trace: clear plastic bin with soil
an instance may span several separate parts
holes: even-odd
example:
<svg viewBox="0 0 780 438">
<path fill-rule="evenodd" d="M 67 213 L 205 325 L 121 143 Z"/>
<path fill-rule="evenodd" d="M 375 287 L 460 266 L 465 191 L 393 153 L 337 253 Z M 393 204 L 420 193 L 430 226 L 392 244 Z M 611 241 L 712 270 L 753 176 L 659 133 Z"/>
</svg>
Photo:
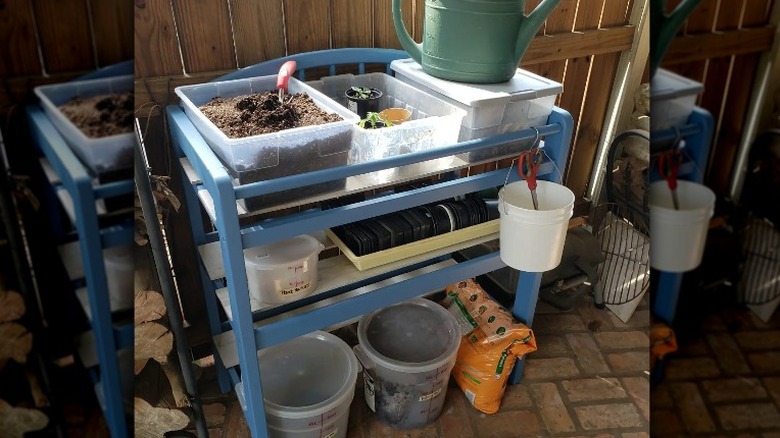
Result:
<svg viewBox="0 0 780 438">
<path fill-rule="evenodd" d="M 122 93 L 104 94 L 82 98 L 77 98 L 59 106 L 60 111 L 80 130 L 88 137 L 93 138 L 106 137 L 133 132 L 134 106 L 133 93 L 129 92 Z M 133 171 L 131 167 L 101 172 L 97 177 L 100 185 L 132 178 Z M 104 199 L 106 210 L 111 212 L 131 208 L 133 204 L 133 194 L 128 194 Z M 132 156 L 132 148 L 128 152 Z M 123 161 L 131 161 L 129 158 Z"/>
<path fill-rule="evenodd" d="M 278 132 L 287 129 L 322 124 L 342 120 L 338 114 L 328 113 L 320 109 L 306 93 L 285 94 L 283 104 L 279 99 L 278 94 L 270 91 L 227 98 L 216 98 L 199 107 L 203 114 L 231 139 Z M 290 148 L 279 145 L 275 162 L 268 162 L 266 167 L 244 170 L 227 166 L 229 173 L 242 184 L 310 172 L 330 167 L 347 165 L 348 152 L 341 142 L 334 142 L 332 138 L 322 139 L 314 138 L 302 146 Z M 248 198 L 243 201 L 246 209 L 252 211 L 319 194 L 342 189 L 345 185 L 346 179 L 339 180 Z M 259 158 L 256 162 L 268 161 L 269 155 L 268 150 L 260 148 L 257 153 Z M 345 136 L 344 142 L 348 143 L 350 139 Z"/>
</svg>

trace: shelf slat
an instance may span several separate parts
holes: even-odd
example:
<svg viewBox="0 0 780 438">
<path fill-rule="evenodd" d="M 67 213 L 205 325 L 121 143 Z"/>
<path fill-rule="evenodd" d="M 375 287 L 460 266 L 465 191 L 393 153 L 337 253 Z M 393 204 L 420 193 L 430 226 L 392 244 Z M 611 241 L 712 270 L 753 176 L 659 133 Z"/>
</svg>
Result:
<svg viewBox="0 0 780 438">
<path fill-rule="evenodd" d="M 361 295 L 371 292 L 386 286 L 408 280 L 417 276 L 424 275 L 457 264 L 454 260 L 449 259 L 440 262 L 367 285 L 334 297 L 310 304 L 294 311 L 298 313 L 310 312 L 311 310 L 327 306 L 337 302 L 349 300 Z M 214 343 L 225 366 L 228 368 L 238 365 L 238 358 L 235 338 L 232 330 L 214 336 Z M 430 291 L 420 290 L 419 296 L 426 295 L 436 291 Z M 343 326 L 353 321 L 344 321 L 337 326 Z M 264 321 L 259 321 L 254 324 L 255 327 L 262 325 Z M 275 318 L 285 317 L 281 315 Z"/>
</svg>

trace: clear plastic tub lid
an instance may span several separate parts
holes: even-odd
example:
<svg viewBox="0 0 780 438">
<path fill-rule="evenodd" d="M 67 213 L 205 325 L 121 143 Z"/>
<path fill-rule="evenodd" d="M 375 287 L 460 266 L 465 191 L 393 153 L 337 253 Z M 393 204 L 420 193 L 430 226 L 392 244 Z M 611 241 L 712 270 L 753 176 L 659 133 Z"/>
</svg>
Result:
<svg viewBox="0 0 780 438">
<path fill-rule="evenodd" d="M 246 249 L 244 252 L 245 260 L 257 270 L 268 270 L 283 265 L 294 263 L 300 261 L 320 252 L 325 247 L 315 237 L 308 235 L 300 235 L 295 237 L 278 241 L 268 244 Z"/>
<path fill-rule="evenodd" d="M 704 87 L 702 83 L 696 81 L 665 69 L 658 69 L 651 82 L 651 98 L 660 100 L 671 99 L 684 96 L 697 95 L 704 91 Z"/>
<path fill-rule="evenodd" d="M 563 90 L 562 84 L 525 70 L 517 69 L 516 75 L 507 82 L 491 84 L 470 84 L 445 80 L 430 75 L 424 72 L 420 64 L 411 59 L 403 59 L 391 61 L 391 69 L 398 73 L 426 86 L 435 91 L 447 97 L 470 107 L 479 106 L 488 101 L 503 100 L 528 100 L 561 94 Z"/>
</svg>

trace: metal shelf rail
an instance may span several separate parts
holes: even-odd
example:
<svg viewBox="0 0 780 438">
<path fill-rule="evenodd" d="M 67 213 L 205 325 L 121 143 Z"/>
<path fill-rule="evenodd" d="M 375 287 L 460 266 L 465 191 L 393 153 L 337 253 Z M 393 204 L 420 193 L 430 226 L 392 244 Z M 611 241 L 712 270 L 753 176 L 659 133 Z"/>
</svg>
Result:
<svg viewBox="0 0 780 438">
<path fill-rule="evenodd" d="M 89 371 L 108 426 L 114 438 L 128 437 L 118 358 L 117 353 L 133 346 L 133 318 L 116 318 L 112 311 L 123 310 L 110 308 L 108 285 L 102 249 L 132 243 L 133 235 L 132 216 L 128 208 L 127 218 L 121 218 L 101 227 L 99 200 L 133 193 L 133 180 L 129 179 L 102 184 L 96 182 L 66 143 L 64 139 L 50 122 L 40 106 L 32 104 L 27 110 L 33 140 L 43 156 L 41 162 L 47 176 L 49 187 L 67 213 L 74 228 L 73 233 L 59 234 L 57 229 L 53 230 L 58 238 L 62 238 L 60 250 L 80 302 L 88 319 L 91 330 L 81 335 L 80 359 Z M 99 77 L 124 73 L 129 68 L 132 72 L 132 63 L 123 63 L 101 70 L 80 79 L 93 79 Z M 51 205 L 53 213 L 59 210 L 60 205 Z"/>
<path fill-rule="evenodd" d="M 239 221 L 238 199 L 310 185 L 486 148 L 510 142 L 531 140 L 536 136 L 533 129 L 382 159 L 236 186 L 223 165 L 179 107 L 169 105 L 167 113 L 173 145 L 180 159 L 186 203 L 194 239 L 200 255 L 200 269 L 214 342 L 219 381 L 224 392 L 241 385 L 252 390 L 243 391 L 245 418 L 254 437 L 267 437 L 267 430 L 257 351 L 319 329 L 326 329 L 352 322 L 362 315 L 391 304 L 439 290 L 455 281 L 476 276 L 505 266 L 496 252 L 456 264 L 448 251 L 428 254 L 358 273 L 342 255 L 321 261 L 319 268 L 320 283 L 314 295 L 290 304 L 269 308 L 252 308 L 249 296 L 243 249 L 459 195 L 499 186 L 518 179 L 517 173 L 505 169 L 464 177 L 450 176 L 433 185 L 378 197 L 326 210 L 312 209 L 247 225 Z M 301 69 L 330 65 L 330 74 L 335 74 L 335 63 L 359 64 L 360 71 L 364 71 L 365 63 L 388 63 L 394 59 L 409 57 L 405 52 L 385 49 L 337 49 L 301 54 L 266 62 L 241 70 L 218 80 L 276 73 L 283 62 L 291 58 L 297 61 L 299 79 L 306 74 Z M 566 111 L 555 107 L 546 125 L 535 127 L 545 139 L 546 161 L 539 170 L 540 178 L 558 181 L 566 163 L 572 134 L 573 120 Z M 532 324 L 542 273 L 521 272 L 513 312 L 516 319 Z M 514 384 L 520 380 L 523 363 L 518 361 L 513 378 Z M 211 220 L 207 230 L 200 209 L 206 210 Z M 227 318 L 224 322 L 220 315 L 220 305 Z"/>
</svg>

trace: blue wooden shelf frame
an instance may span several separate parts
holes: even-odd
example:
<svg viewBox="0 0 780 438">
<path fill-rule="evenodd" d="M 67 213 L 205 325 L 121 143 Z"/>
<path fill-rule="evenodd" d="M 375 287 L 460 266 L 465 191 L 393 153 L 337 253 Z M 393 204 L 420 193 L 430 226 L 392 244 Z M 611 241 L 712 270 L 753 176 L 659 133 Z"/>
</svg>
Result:
<svg viewBox="0 0 780 438">
<path fill-rule="evenodd" d="M 244 415 L 254 437 L 267 437 L 267 431 L 257 354 L 258 350 L 278 344 L 304 334 L 355 318 L 380 308 L 424 294 L 461 280 L 504 267 L 497 251 L 474 259 L 440 268 L 342 300 L 332 300 L 308 312 L 293 312 L 264 319 L 267 314 L 251 311 L 243 249 L 456 196 L 503 185 L 508 177 L 507 168 L 472 176 L 447 179 L 433 185 L 371 199 L 328 210 L 309 210 L 244 226 L 239 225 L 236 200 L 335 180 L 366 173 L 487 148 L 509 142 L 526 141 L 535 138 L 535 131 L 531 129 L 363 163 L 354 164 L 236 186 L 223 165 L 181 109 L 170 105 L 166 110 L 174 149 L 180 158 L 187 158 L 197 176 L 197 182 L 188 184 L 182 168 L 185 200 L 196 247 L 219 240 L 232 316 L 228 322 L 221 321 L 215 290 L 225 285 L 221 280 L 211 281 L 202 262 L 200 266 L 212 334 L 216 336 L 230 329 L 235 339 L 240 370 L 235 367 L 225 369 L 216 349 L 218 376 L 223 392 L 242 384 L 253 390 L 244 392 Z M 274 74 L 287 58 L 298 61 L 298 78 L 304 77 L 300 69 L 340 63 L 385 62 L 408 57 L 405 52 L 381 49 L 338 49 L 297 55 L 248 67 L 218 80 L 265 74 Z M 549 159 L 540 167 L 540 178 L 559 182 L 561 175 L 556 169 L 565 169 L 573 130 L 573 120 L 567 111 L 555 107 L 545 125 L 535 127 L 545 141 L 545 151 Z M 512 311 L 515 317 L 531 327 L 542 273 L 521 272 Z M 206 230 L 197 193 L 206 190 L 213 201 L 214 221 Z M 332 297 L 401 273 L 397 271 L 343 287 L 327 295 Z M 518 360 L 512 379 L 513 383 L 519 382 L 524 362 Z M 452 257 L 444 256 L 421 263 L 429 266 Z M 421 267 L 419 263 L 399 270 L 407 273 Z M 508 182 L 518 181 L 517 172 L 510 172 Z"/>
<path fill-rule="evenodd" d="M 115 323 L 110 307 L 108 286 L 102 249 L 133 243 L 133 222 L 130 213 L 126 220 L 113 225 L 100 227 L 96 205 L 98 199 L 106 198 L 133 193 L 134 185 L 131 179 L 102 184 L 95 183 L 86 168 L 79 160 L 50 121 L 40 106 L 33 105 L 26 108 L 34 143 L 51 165 L 59 180 L 49 182 L 49 193 L 54 193 L 59 189 L 66 190 L 73 202 L 75 214 L 74 233 L 63 233 L 58 229 L 53 230 L 56 236 L 63 241 L 77 239 L 81 255 L 91 314 L 90 327 L 94 335 L 99 365 L 89 370 L 94 384 L 102 389 L 102 409 L 113 438 L 124 438 L 130 436 L 125 414 L 117 351 L 134 346 L 133 320 L 126 323 Z M 123 64 L 121 68 L 106 68 L 81 79 L 90 79 L 124 72 L 128 67 Z M 49 211 L 57 212 L 59 205 L 53 204 Z M 56 196 L 47 196 L 55 202 L 59 202 Z"/>
</svg>

